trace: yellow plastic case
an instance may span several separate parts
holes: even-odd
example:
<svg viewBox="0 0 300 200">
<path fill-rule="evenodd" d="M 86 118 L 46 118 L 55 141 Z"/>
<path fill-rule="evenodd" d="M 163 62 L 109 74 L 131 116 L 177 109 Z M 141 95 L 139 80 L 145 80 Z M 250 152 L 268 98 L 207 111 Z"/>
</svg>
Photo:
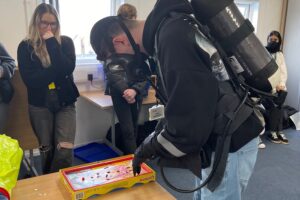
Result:
<svg viewBox="0 0 300 200">
<path fill-rule="evenodd" d="M 71 195 L 72 200 L 86 199 L 94 195 L 102 195 L 107 193 L 113 190 L 123 188 L 129 188 L 139 183 L 147 183 L 151 181 L 155 181 L 155 172 L 150 167 L 143 163 L 141 166 L 141 172 L 138 176 L 133 176 L 132 168 L 131 163 L 132 163 L 133 155 L 126 155 L 128 156 L 123 156 L 98 162 L 83 165 L 64 169 L 60 170 L 60 176 L 62 181 Z"/>
</svg>

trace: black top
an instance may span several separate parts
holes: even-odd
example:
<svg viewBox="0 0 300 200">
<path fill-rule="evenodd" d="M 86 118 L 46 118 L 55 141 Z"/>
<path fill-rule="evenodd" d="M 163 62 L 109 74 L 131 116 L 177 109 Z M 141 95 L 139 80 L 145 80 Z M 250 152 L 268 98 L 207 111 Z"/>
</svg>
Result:
<svg viewBox="0 0 300 200">
<path fill-rule="evenodd" d="M 145 29 L 143 33 L 143 45 L 146 50 L 148 54 L 153 55 L 154 51 L 154 40 L 157 29 L 162 20 L 172 12 L 184 13 L 188 14 L 192 14 L 193 10 L 191 6 L 188 1 L 178 0 L 159 0 L 155 5 L 154 9 L 151 12 L 147 18 L 145 26 Z"/>
<path fill-rule="evenodd" d="M 3 72 L 3 77 L 2 75 L 1 79 L 8 79 L 12 78 L 14 71 L 14 70 L 16 67 L 14 59 L 10 56 L 2 44 L 0 42 L 0 68 L 2 68 Z"/>
<path fill-rule="evenodd" d="M 46 40 L 46 47 L 50 57 L 51 62 L 51 66 L 47 68 L 43 67 L 43 66 L 40 60 L 36 55 L 33 48 L 27 40 L 23 41 L 19 44 L 18 51 L 18 62 L 21 75 L 24 82 L 27 87 L 28 95 L 28 100 L 29 104 L 36 106 L 43 107 L 45 106 L 45 97 L 48 89 L 48 85 L 52 82 L 55 83 L 58 94 L 59 99 L 62 106 L 68 105 L 74 103 L 79 95 L 77 88 L 74 83 L 72 74 L 74 70 L 76 57 L 75 54 L 75 50 L 73 42 L 69 37 L 63 36 L 61 38 L 61 46 L 58 42 L 54 37 L 50 38 Z"/>
<path fill-rule="evenodd" d="M 180 19 L 170 17 L 163 24 L 158 33 L 157 59 L 159 60 L 166 87 L 166 95 L 168 98 L 165 111 L 165 120 L 166 122 L 164 130 L 160 134 L 170 142 L 178 149 L 185 153 L 196 152 L 207 140 L 211 132 L 212 132 L 219 91 L 218 86 L 218 82 L 211 70 L 211 64 L 209 54 L 197 44 L 196 37 L 197 31 L 194 26 L 187 21 Z M 154 39 L 159 25 L 163 18 L 167 17 L 170 12 L 170 7 L 174 7 L 174 11 L 179 11 L 189 13 L 189 4 L 184 4 L 185 1 L 177 1 L 177 3 L 170 2 L 171 0 L 162 0 L 157 2 L 156 6 L 146 21 L 143 39 L 145 45 L 148 52 L 154 51 Z M 168 2 L 170 6 L 165 6 Z M 164 17 L 161 13 L 165 13 Z"/>
<path fill-rule="evenodd" d="M 1 77 L 0 78 L 0 103 L 4 102 L 5 103 L 9 103 L 13 96 L 14 90 L 12 84 L 10 83 L 10 79 L 11 79 L 14 73 L 14 71 L 16 67 L 14 59 L 10 56 L 2 44 L 0 42 L 0 69 L 3 73 Z"/>
<path fill-rule="evenodd" d="M 105 61 L 104 67 L 104 71 L 107 78 L 108 83 L 107 85 L 109 90 L 113 90 L 117 92 L 122 95 L 125 90 L 130 88 L 135 90 L 137 94 L 137 99 L 146 92 L 146 75 L 143 70 L 145 68 L 149 68 L 145 62 L 139 63 L 136 61 L 135 56 L 127 54 L 115 54 Z"/>
</svg>

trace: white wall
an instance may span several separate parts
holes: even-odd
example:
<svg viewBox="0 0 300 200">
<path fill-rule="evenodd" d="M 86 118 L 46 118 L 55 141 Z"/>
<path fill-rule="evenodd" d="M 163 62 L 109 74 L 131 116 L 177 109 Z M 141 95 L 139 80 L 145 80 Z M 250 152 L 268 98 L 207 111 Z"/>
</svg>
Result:
<svg viewBox="0 0 300 200">
<path fill-rule="evenodd" d="M 87 100 L 82 97 L 79 97 L 77 102 L 76 105 L 76 118 L 77 124 L 76 129 L 75 146 L 80 146 L 89 143 L 97 141 L 103 141 L 105 138 L 107 132 L 111 124 L 112 112 L 112 108 L 104 110 Z"/>
<path fill-rule="evenodd" d="M 259 14 L 258 19 L 257 34 L 256 34 L 263 44 L 266 44 L 267 36 L 272 30 L 280 30 L 281 14 L 282 10 L 283 0 L 259 0 Z"/>
<path fill-rule="evenodd" d="M 77 124 L 76 129 L 75 146 L 79 146 L 96 141 L 104 141 L 108 130 L 112 124 L 112 108 L 103 109 L 93 103 L 82 97 L 79 97 L 76 106 L 76 116 Z M 148 110 L 152 105 L 148 104 L 142 106 L 138 122 L 140 124 L 142 124 L 149 119 Z M 115 115 L 115 121 L 117 124 L 118 120 Z"/>
<path fill-rule="evenodd" d="M 17 47 L 20 42 L 26 35 L 29 21 L 32 14 L 37 4 L 38 0 L 0 0 L 0 25 L 1 29 L 0 34 L 0 42 L 4 44 L 5 47 L 12 57 L 16 59 L 17 55 Z"/>
<path fill-rule="evenodd" d="M 300 108 L 299 102 L 300 102 L 299 98 L 300 94 L 300 83 L 299 79 L 300 73 L 300 55 L 299 50 L 300 42 L 299 38 L 300 32 L 300 15 L 299 11 L 300 5 L 300 0 L 289 0 L 287 17 L 285 35 L 285 41 L 283 51 L 285 57 L 288 70 L 288 81 L 287 79 L 288 96 L 286 102 L 286 104 L 291 106 L 299 110 Z"/>
</svg>

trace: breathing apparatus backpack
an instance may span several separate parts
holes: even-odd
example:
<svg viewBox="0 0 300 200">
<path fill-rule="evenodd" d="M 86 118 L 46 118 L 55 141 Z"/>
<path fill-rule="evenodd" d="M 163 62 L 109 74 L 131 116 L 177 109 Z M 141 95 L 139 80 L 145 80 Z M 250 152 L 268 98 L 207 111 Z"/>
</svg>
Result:
<svg viewBox="0 0 300 200">
<path fill-rule="evenodd" d="M 263 94 L 270 92 L 275 87 L 280 75 L 277 72 L 278 67 L 275 61 L 262 44 L 253 32 L 254 28 L 249 20 L 244 18 L 235 4 L 232 0 L 191 0 L 191 4 L 196 18 L 202 24 L 208 28 L 211 35 L 218 44 L 224 53 L 226 57 L 231 57 L 237 60 L 242 69 L 241 74 L 244 80 L 240 82 L 257 92 L 267 92 Z"/>
<path fill-rule="evenodd" d="M 232 0 L 192 0 L 191 4 L 194 10 L 195 17 L 190 15 L 179 13 L 171 13 L 169 17 L 176 17 L 183 18 L 195 24 L 198 28 L 213 44 L 217 50 L 223 61 L 230 78 L 228 81 L 219 81 L 219 88 L 220 94 L 216 111 L 214 128 L 208 143 L 214 141 L 213 150 L 204 146 L 201 155 L 201 160 L 207 163 L 201 163 L 202 169 L 211 165 L 212 169 L 207 179 L 197 188 L 190 190 L 177 188 L 170 183 L 165 176 L 163 167 L 181 167 L 180 163 L 193 160 L 194 159 L 179 159 L 177 163 L 172 161 L 161 163 L 161 170 L 164 180 L 169 187 L 181 193 L 188 193 L 196 191 L 206 185 L 209 190 L 214 191 L 221 182 L 223 177 L 229 152 L 238 150 L 252 139 L 258 136 L 263 129 L 263 125 L 259 119 L 261 115 L 255 107 L 255 103 L 251 100 L 249 95 L 262 96 L 272 96 L 271 92 L 276 83 L 277 71 L 278 67 L 274 60 L 260 42 L 253 32 L 254 29 L 251 23 L 243 17 L 237 7 Z M 163 77 L 157 60 L 157 72 L 162 87 L 158 88 L 153 85 L 157 92 L 159 98 L 164 105 L 168 100 L 163 92 L 165 87 Z M 157 52 L 157 36 L 160 29 L 159 27 L 156 33 L 155 46 Z M 236 71 L 232 61 L 240 66 L 239 71 Z M 214 153 L 214 163 L 210 163 L 212 150 Z M 240 134 L 246 130 L 253 135 L 247 135 Z M 159 24 L 162 25 L 166 19 Z M 187 167 L 187 163 L 183 168 Z"/>
</svg>

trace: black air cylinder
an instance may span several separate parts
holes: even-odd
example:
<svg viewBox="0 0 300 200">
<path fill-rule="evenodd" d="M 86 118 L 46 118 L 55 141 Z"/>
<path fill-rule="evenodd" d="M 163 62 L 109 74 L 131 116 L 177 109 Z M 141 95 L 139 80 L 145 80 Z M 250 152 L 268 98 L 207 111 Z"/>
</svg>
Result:
<svg viewBox="0 0 300 200">
<path fill-rule="evenodd" d="M 234 0 L 192 0 L 191 3 L 197 19 L 204 25 L 208 27 L 212 36 L 216 39 L 226 53 L 228 57 L 234 56 L 237 60 L 243 69 L 242 75 L 250 86 L 269 93 L 274 87 L 276 83 L 276 73 L 278 67 L 271 55 L 270 55 L 254 33 L 254 29 L 250 21 L 245 19 L 233 1 Z"/>
</svg>

